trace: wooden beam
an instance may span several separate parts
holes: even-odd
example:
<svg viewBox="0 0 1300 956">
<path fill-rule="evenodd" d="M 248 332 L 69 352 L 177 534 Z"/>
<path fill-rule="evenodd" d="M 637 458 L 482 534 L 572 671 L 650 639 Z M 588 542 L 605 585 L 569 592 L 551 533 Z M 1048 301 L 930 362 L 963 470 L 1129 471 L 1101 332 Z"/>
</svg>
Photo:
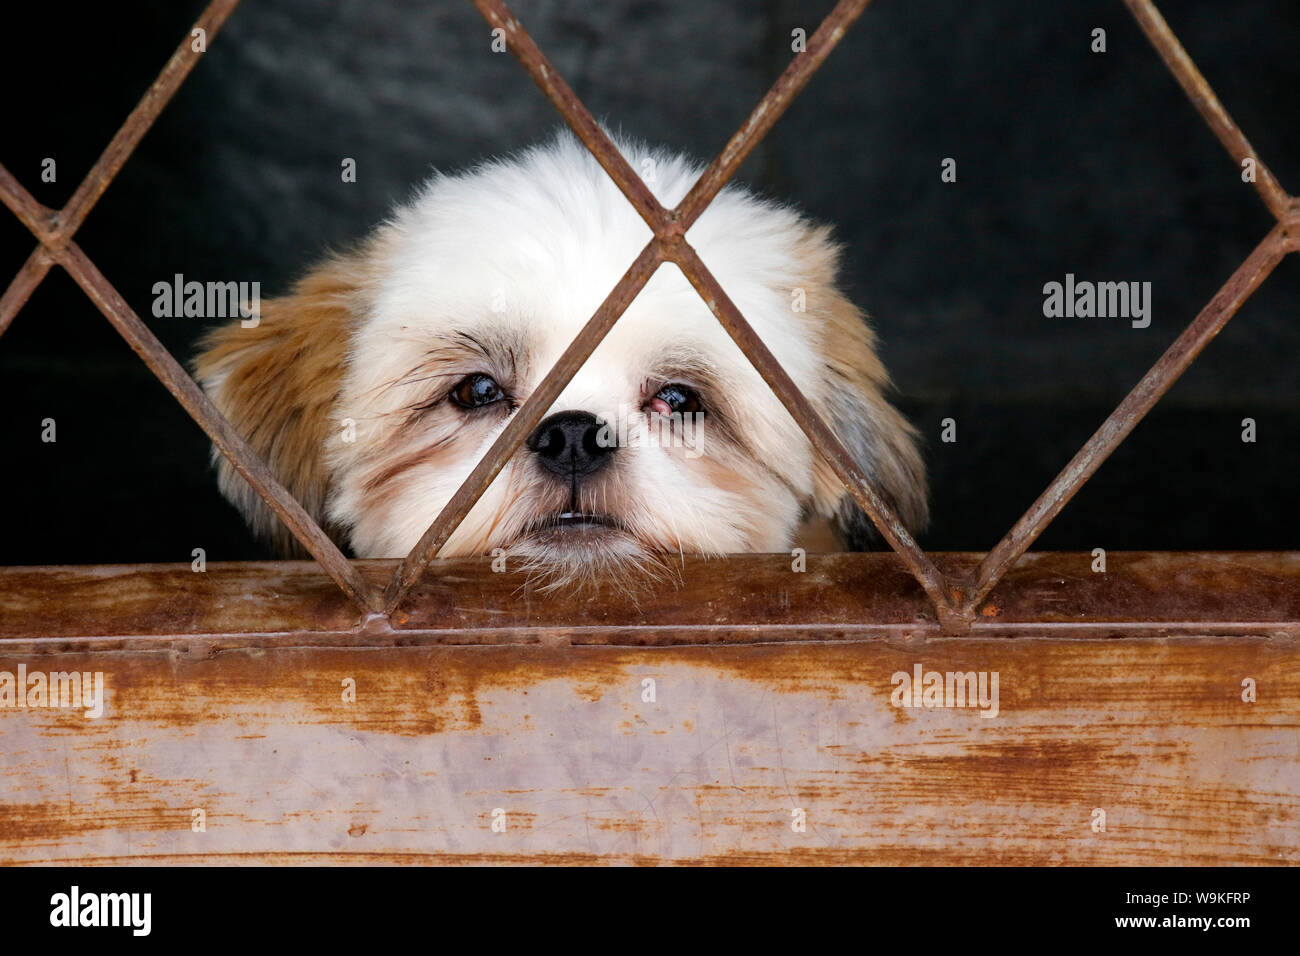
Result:
<svg viewBox="0 0 1300 956">
<path fill-rule="evenodd" d="M 1031 554 L 991 596 L 993 611 L 968 636 L 943 636 L 919 587 L 894 555 L 812 555 L 802 575 L 781 555 L 687 563 L 680 591 L 589 601 L 519 592 L 520 581 L 478 562 L 435 563 L 394 627 L 359 621 L 330 579 L 311 564 L 212 565 L 202 574 L 180 567 L 4 569 L 0 579 L 0 862 L 536 862 L 1260 864 L 1300 862 L 1300 587 L 1300 554 L 1110 554 L 1106 574 L 1092 574 L 1090 555 Z M 3 706 L 4 674 L 103 674 L 103 715 L 88 718 L 83 707 Z M 919 665 L 922 676 L 973 673 L 977 699 L 958 702 L 945 686 L 929 699 L 901 693 Z M 394 562 L 358 563 L 362 573 L 383 581 Z M 949 568 L 978 556 L 940 555 Z"/>
</svg>

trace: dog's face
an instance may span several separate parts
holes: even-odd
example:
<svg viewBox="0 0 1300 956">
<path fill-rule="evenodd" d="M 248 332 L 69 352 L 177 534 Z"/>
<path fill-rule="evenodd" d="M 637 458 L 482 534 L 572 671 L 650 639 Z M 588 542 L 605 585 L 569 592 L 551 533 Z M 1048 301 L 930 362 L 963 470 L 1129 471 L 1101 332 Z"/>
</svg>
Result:
<svg viewBox="0 0 1300 956">
<path fill-rule="evenodd" d="M 408 552 L 652 236 L 648 228 L 582 146 L 565 134 L 546 146 L 460 176 L 436 178 L 356 252 L 318 266 L 288 297 L 265 303 L 256 329 L 235 323 L 212 334 L 197 364 L 202 385 L 303 504 L 360 557 L 403 556 Z M 791 548 L 802 516 L 815 512 L 835 520 L 851 546 L 860 544 L 867 524 L 803 434 L 674 264 L 659 269 L 440 552 L 444 557 L 505 551 L 508 566 L 542 572 L 554 583 L 603 572 L 656 567 L 663 554 L 779 551 Z M 835 288 L 836 251 L 826 233 L 788 210 L 732 188 L 723 191 L 686 237 L 782 365 L 844 441 L 877 489 L 913 528 L 925 521 L 925 482 L 912 431 L 882 395 L 888 383 L 862 316 Z M 665 205 L 679 201 L 700 171 L 680 158 L 623 144 L 621 148 Z M 288 541 L 273 516 L 223 461 L 222 487 L 261 532 Z"/>
</svg>

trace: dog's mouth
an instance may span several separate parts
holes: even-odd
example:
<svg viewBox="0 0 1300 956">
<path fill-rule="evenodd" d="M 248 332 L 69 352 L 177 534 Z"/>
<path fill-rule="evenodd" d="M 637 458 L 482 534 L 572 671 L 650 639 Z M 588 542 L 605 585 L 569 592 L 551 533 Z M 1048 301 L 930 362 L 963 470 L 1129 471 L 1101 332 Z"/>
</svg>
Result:
<svg viewBox="0 0 1300 956">
<path fill-rule="evenodd" d="M 654 551 L 637 537 L 624 521 L 609 513 L 580 510 L 571 502 L 567 508 L 535 517 L 518 537 L 504 547 L 507 556 L 515 561 L 509 568 L 527 573 L 530 586 L 542 591 L 552 591 L 563 588 L 578 589 L 591 587 L 597 590 L 606 582 L 617 585 L 625 596 L 644 586 L 654 586 L 669 574 L 654 558 Z"/>
<path fill-rule="evenodd" d="M 612 515 L 600 513 L 569 510 L 544 516 L 534 521 L 525 532 L 526 535 L 544 536 L 556 534 L 563 535 L 607 534 L 625 531 L 622 526 Z"/>
<path fill-rule="evenodd" d="M 586 554 L 594 556 L 617 552 L 639 551 L 635 537 L 626 525 L 615 516 L 606 512 L 578 510 L 571 505 L 567 509 L 537 516 L 516 539 L 518 544 L 540 548 L 552 556 L 562 553 L 574 556 Z"/>
</svg>

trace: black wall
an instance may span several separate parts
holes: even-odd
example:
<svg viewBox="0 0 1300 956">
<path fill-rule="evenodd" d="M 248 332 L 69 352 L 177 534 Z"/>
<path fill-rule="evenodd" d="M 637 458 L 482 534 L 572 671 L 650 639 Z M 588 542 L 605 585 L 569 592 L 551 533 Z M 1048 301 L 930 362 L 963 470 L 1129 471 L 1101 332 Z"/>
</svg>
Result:
<svg viewBox="0 0 1300 956">
<path fill-rule="evenodd" d="M 935 519 L 925 547 L 984 550 L 992 545 L 1225 280 L 1272 224 L 1267 211 L 1186 100 L 1119 1 L 876 0 L 740 174 L 742 181 L 835 224 L 847 247 L 848 284 L 874 318 L 903 406 L 928 438 Z M 453 168 L 545 138 L 559 120 L 512 56 L 491 53 L 487 26 L 467 2 L 245 0 L 90 217 L 77 239 L 176 356 L 188 362 L 199 322 L 151 317 L 152 284 L 172 276 L 257 282 L 272 296 L 323 250 L 361 236 L 434 167 Z M 55 269 L 0 342 L 0 446 L 4 517 L 0 524 L 0 564 L 176 560 L 203 546 L 212 561 L 264 555 L 216 491 L 204 438 L 67 276 Z M 1295 548 L 1296 447 L 1300 436 L 1300 265 L 1290 256 L 1040 541 L 1040 548 Z M 513 9 L 596 115 L 636 136 L 711 158 L 789 60 L 791 29 L 813 30 L 831 3 L 677 0 L 595 3 L 518 0 Z M 0 14 L 0 161 L 47 206 L 62 205 L 202 7 L 197 1 L 113 4 L 49 4 Z M 1300 7 L 1290 0 L 1164 0 L 1164 15 L 1283 185 L 1300 188 Z M 1152 282 L 1153 322 L 1142 330 L 1121 319 L 1045 319 L 1042 285 L 1065 277 Z M 18 269 L 35 242 L 8 213 L 0 215 L 0 283 Z M 940 443 L 940 421 L 956 418 L 958 442 Z M 958 160 L 958 182 L 940 182 L 942 158 Z M 341 158 L 357 159 L 358 182 L 341 182 Z M 1093 28 L 1107 30 L 1107 53 L 1089 51 Z M 1241 442 L 1242 418 L 1257 420 L 1258 442 Z M 42 419 L 56 419 L 58 442 L 40 441 Z M 40 182 L 43 158 L 57 160 L 57 182 Z"/>
</svg>

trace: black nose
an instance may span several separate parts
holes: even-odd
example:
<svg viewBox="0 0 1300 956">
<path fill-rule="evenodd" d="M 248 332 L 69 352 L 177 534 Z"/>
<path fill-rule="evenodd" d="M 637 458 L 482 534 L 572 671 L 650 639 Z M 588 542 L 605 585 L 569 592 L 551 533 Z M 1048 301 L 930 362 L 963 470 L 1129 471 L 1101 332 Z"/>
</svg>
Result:
<svg viewBox="0 0 1300 956">
<path fill-rule="evenodd" d="M 615 447 L 613 441 L 604 447 L 598 439 L 602 423 L 593 415 L 587 412 L 567 411 L 552 415 L 541 422 L 527 441 L 528 446 L 542 466 L 557 475 L 568 478 L 582 478 L 592 474 L 607 463 Z"/>
</svg>

